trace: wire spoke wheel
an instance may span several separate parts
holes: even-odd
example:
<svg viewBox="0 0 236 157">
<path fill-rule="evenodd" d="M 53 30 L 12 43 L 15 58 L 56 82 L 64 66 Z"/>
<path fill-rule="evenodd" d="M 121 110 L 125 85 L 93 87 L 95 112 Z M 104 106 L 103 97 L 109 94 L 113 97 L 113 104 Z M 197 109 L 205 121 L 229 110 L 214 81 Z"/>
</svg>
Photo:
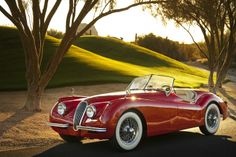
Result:
<svg viewBox="0 0 236 157">
<path fill-rule="evenodd" d="M 200 128 L 201 132 L 205 134 L 206 135 L 212 135 L 216 133 L 219 127 L 220 123 L 220 112 L 218 106 L 215 104 L 213 103 L 209 105 L 206 110 L 204 120 L 205 118 L 204 125 L 205 126 L 200 126 Z"/>
<path fill-rule="evenodd" d="M 120 130 L 120 136 L 122 141 L 127 143 L 131 143 L 135 138 L 138 133 L 138 125 L 136 121 L 132 118 L 128 118 L 124 120 L 121 125 Z"/>
<path fill-rule="evenodd" d="M 207 124 L 211 129 L 212 127 L 212 129 L 216 127 L 218 122 L 218 114 L 216 110 L 214 109 L 210 109 L 212 110 L 209 110 L 207 117 Z"/>
<path fill-rule="evenodd" d="M 142 122 L 139 116 L 134 112 L 128 112 L 124 114 L 123 114 L 118 121 L 115 132 L 115 136 L 113 142 L 114 146 L 119 149 L 122 150 L 131 150 L 137 147 L 141 140 L 143 132 L 143 127 Z"/>
</svg>

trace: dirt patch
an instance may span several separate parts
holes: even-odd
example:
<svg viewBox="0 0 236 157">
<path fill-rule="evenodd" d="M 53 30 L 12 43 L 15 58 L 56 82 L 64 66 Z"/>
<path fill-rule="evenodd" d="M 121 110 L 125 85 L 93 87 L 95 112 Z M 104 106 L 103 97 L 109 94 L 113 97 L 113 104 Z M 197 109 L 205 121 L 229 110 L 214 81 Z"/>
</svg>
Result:
<svg viewBox="0 0 236 157">
<path fill-rule="evenodd" d="M 24 103 L 26 96 L 26 91 L 10 92 L 0 92 L 0 151 L 19 149 L 31 147 L 42 146 L 59 142 L 63 142 L 62 141 L 56 132 L 55 132 L 49 127 L 45 124 L 48 120 L 48 114 L 55 103 L 59 97 L 73 95 L 83 95 L 87 96 L 104 93 L 124 90 L 128 84 L 107 84 L 103 85 L 83 86 L 70 87 L 66 87 L 46 90 L 43 96 L 42 105 L 43 112 L 37 113 L 26 112 L 21 109 L 24 105 Z"/>
</svg>

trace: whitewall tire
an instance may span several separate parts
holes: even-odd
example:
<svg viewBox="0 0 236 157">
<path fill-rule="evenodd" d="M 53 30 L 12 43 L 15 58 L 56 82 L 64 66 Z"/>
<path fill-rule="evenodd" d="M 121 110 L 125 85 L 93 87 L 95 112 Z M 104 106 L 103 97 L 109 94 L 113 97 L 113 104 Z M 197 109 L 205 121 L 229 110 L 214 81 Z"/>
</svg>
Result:
<svg viewBox="0 0 236 157">
<path fill-rule="evenodd" d="M 215 103 L 211 103 L 207 108 L 205 113 L 204 120 L 204 125 L 199 127 L 202 133 L 206 135 L 212 135 L 216 133 L 219 127 L 220 123 L 220 112 L 219 108 Z"/>
<path fill-rule="evenodd" d="M 116 149 L 121 150 L 128 151 L 133 149 L 137 147 L 140 142 L 142 138 L 143 132 L 143 127 L 142 122 L 139 116 L 134 112 L 130 111 L 123 114 L 118 121 L 117 126 L 116 124 L 115 134 L 113 138 L 113 145 Z"/>
</svg>

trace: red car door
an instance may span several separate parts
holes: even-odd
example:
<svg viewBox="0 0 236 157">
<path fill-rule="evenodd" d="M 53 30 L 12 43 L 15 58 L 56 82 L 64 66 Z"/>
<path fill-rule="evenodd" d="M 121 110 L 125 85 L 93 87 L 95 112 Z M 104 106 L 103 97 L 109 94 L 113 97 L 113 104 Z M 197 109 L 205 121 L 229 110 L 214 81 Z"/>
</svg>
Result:
<svg viewBox="0 0 236 157">
<path fill-rule="evenodd" d="M 164 92 L 156 92 L 152 93 L 146 94 L 145 98 L 146 98 L 145 103 L 149 105 L 144 109 L 147 111 L 143 111 L 146 113 L 147 117 L 148 133 L 150 135 L 157 135 L 165 133 L 171 132 L 176 129 L 172 127 L 172 125 L 177 115 L 177 107 L 178 107 L 176 103 L 173 103 L 172 99 L 172 95 L 166 96 Z"/>
<path fill-rule="evenodd" d="M 178 96 L 174 93 L 172 95 L 174 103 L 178 104 L 177 105 L 177 116 L 175 120 L 172 125 L 172 126 L 175 130 L 179 130 L 189 128 L 194 127 L 199 125 L 202 117 L 201 116 L 201 109 L 199 105 L 196 105 L 194 101 L 192 101 L 186 100 Z"/>
</svg>

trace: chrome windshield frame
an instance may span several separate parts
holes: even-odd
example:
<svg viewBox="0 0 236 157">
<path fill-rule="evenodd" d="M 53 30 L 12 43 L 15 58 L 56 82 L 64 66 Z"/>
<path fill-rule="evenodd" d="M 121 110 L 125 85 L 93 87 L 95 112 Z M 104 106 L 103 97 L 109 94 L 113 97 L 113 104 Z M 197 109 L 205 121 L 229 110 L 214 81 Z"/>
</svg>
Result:
<svg viewBox="0 0 236 157">
<path fill-rule="evenodd" d="M 134 78 L 131 82 L 126 89 L 126 92 L 129 93 L 131 92 L 129 91 L 136 90 L 145 90 L 150 81 L 153 76 L 159 76 L 173 79 L 171 83 L 170 84 L 171 90 L 174 86 L 174 84 L 175 78 L 173 77 L 164 75 L 150 74 L 151 75 L 147 75 L 143 76 Z M 131 86 L 137 78 L 147 77 L 148 76 L 150 77 L 148 78 L 146 83 L 144 87 L 145 88 L 135 89 L 130 89 Z"/>
</svg>

